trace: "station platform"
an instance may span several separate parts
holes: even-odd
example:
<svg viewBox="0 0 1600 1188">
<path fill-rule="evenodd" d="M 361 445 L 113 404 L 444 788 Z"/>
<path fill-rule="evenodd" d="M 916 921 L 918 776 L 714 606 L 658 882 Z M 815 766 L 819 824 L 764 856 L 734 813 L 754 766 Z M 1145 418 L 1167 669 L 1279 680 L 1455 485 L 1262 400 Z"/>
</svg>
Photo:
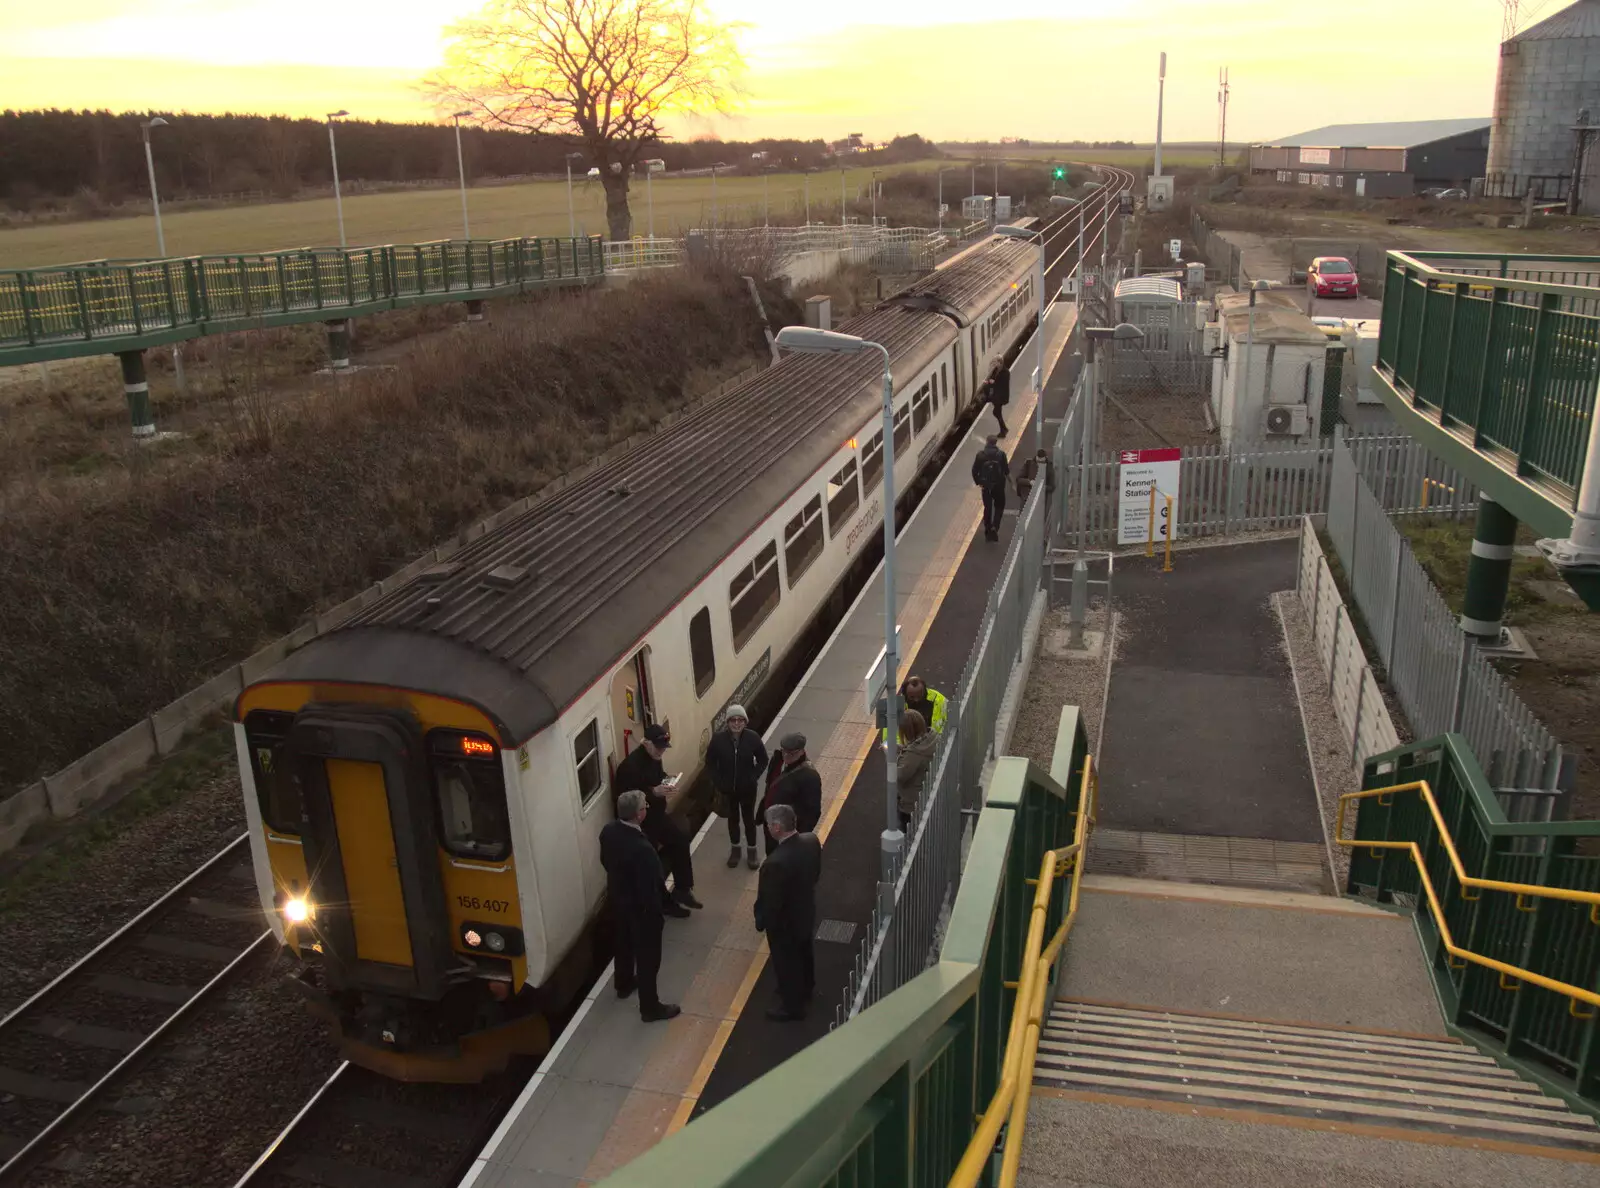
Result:
<svg viewBox="0 0 1600 1188">
<path fill-rule="evenodd" d="M 811 1013 L 802 1023 L 775 1024 L 764 1017 L 775 997 L 763 939 L 752 924 L 758 872 L 726 866 L 726 823 L 713 815 L 695 837 L 696 894 L 706 906 L 686 920 L 668 920 L 660 980 L 662 999 L 681 1004 L 684 1013 L 664 1025 L 641 1023 L 636 1000 L 617 1000 L 606 971 L 462 1181 L 462 1188 L 565 1188 L 597 1182 L 828 1031 L 861 938 L 871 922 L 878 868 L 878 841 L 884 818 L 884 774 L 873 756 L 876 729 L 862 702 L 861 679 L 884 639 L 882 571 L 880 566 L 764 735 L 769 741 L 789 731 L 802 731 L 823 783 L 823 870 L 817 914 L 830 939 L 816 942 L 817 989 Z M 918 672 L 937 690 L 952 691 L 980 627 L 990 588 L 1001 570 L 1019 505 L 1013 494 L 998 544 L 980 538 L 981 499 L 969 476 L 970 459 L 996 426 L 989 412 L 982 412 L 897 537 L 897 590 L 905 673 Z M 1043 326 L 1046 439 L 1065 410 L 1082 358 L 1066 349 L 1076 326 L 1073 306 L 1058 303 Z M 1017 462 L 1035 449 L 1031 384 L 1035 346 L 1031 338 L 1014 362 L 1006 445 Z"/>
</svg>

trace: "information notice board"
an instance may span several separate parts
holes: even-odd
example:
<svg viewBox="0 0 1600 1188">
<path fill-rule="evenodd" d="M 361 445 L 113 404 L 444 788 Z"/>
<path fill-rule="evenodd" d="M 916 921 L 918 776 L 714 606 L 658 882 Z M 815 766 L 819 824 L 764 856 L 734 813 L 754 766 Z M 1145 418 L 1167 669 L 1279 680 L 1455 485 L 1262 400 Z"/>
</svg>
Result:
<svg viewBox="0 0 1600 1188">
<path fill-rule="evenodd" d="M 1119 545 L 1143 543 L 1150 538 L 1149 520 L 1152 488 L 1156 491 L 1155 506 L 1157 522 L 1154 538 L 1158 543 L 1166 538 L 1168 529 L 1167 496 L 1172 498 L 1171 516 L 1175 523 L 1179 505 L 1180 490 L 1181 450 L 1177 448 L 1121 451 L 1120 455 L 1118 537 Z"/>
</svg>

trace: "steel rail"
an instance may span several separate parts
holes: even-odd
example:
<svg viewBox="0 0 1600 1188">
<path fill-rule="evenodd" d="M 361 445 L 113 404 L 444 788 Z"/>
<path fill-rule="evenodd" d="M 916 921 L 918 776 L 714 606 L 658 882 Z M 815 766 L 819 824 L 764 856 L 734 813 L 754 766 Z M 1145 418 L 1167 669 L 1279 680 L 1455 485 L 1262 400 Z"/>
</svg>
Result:
<svg viewBox="0 0 1600 1188">
<path fill-rule="evenodd" d="M 252 1164 L 235 1183 L 233 1188 L 242 1188 L 251 1183 L 272 1158 L 288 1140 L 303 1121 L 347 1071 L 351 1066 L 351 1062 L 347 1060 L 340 1063 L 325 1081 L 296 1113 Z"/>
<path fill-rule="evenodd" d="M 268 928 L 152 1031 L 134 1048 L 0 1166 L 0 1181 L 16 1169 L 91 1101 L 193 1008 L 225 980 L 265 942 L 274 937 L 272 930 Z"/>
</svg>

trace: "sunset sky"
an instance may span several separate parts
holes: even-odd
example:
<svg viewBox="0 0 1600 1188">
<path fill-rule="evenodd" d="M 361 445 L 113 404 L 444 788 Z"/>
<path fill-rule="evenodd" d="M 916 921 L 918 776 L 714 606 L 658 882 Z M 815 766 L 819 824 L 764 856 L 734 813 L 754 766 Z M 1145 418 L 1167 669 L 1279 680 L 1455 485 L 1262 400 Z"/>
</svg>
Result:
<svg viewBox="0 0 1600 1188">
<path fill-rule="evenodd" d="M 747 95 L 733 120 L 682 122 L 676 132 L 837 138 L 852 130 L 876 139 L 915 131 L 934 138 L 1154 139 L 1157 53 L 1169 52 L 1166 134 L 1171 141 L 1215 138 L 1217 68 L 1231 67 L 1230 139 L 1267 139 L 1334 122 L 1480 116 L 1490 113 L 1502 9 L 1498 0 L 1001 0 L 975 5 L 969 0 L 716 0 L 716 12 L 746 24 Z M 356 117 L 413 120 L 434 116 L 415 84 L 438 60 L 442 27 L 476 9 L 480 0 L 79 0 L 58 6 L 9 0 L 0 7 L 0 106 L 318 114 L 344 107 Z M 1538 15 L 1559 10 L 1562 0 L 1550 0 Z"/>
</svg>

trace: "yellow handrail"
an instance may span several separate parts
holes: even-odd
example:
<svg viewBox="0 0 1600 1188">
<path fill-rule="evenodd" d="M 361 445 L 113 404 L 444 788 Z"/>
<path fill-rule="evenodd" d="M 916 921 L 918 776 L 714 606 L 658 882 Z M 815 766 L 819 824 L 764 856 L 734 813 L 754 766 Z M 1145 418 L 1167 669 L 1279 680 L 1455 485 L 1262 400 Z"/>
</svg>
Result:
<svg viewBox="0 0 1600 1188">
<path fill-rule="evenodd" d="M 1479 878 L 1467 873 L 1427 780 L 1408 783 L 1342 794 L 1339 799 L 1334 840 L 1343 847 L 1408 850 L 1416 867 L 1441 940 L 1451 957 L 1499 971 L 1503 989 L 1516 990 L 1517 985 L 1505 985 L 1506 976 L 1537 985 L 1572 999 L 1568 1009 L 1579 1017 L 1590 1017 L 1591 1013 L 1579 1014 L 1575 1006 L 1581 1001 L 1600 1008 L 1600 992 L 1584 989 L 1465 949 L 1455 942 L 1420 848 L 1416 842 L 1345 838 L 1344 829 L 1347 803 L 1408 792 L 1419 793 L 1435 821 L 1438 836 L 1467 900 L 1466 888 L 1507 892 L 1522 897 L 1550 898 L 1591 905 L 1590 919 L 1600 925 L 1600 893 Z"/>
<path fill-rule="evenodd" d="M 1020 1164 L 1022 1138 L 1032 1086 L 1032 1072 L 1041 1027 L 1049 972 L 1076 918 L 1088 838 L 1094 822 L 1098 787 L 1092 757 L 1086 757 L 1080 787 L 1074 841 L 1066 847 L 1046 852 L 1041 861 L 1002 1066 L 1001 1080 L 950 1182 L 950 1188 L 973 1188 L 978 1183 L 1005 1120 L 1010 1120 L 1004 1147 L 1000 1184 L 1006 1188 L 1014 1185 Z M 1062 922 L 1047 945 L 1042 939 L 1055 879 L 1071 870 L 1071 879 L 1067 911 Z"/>
</svg>

